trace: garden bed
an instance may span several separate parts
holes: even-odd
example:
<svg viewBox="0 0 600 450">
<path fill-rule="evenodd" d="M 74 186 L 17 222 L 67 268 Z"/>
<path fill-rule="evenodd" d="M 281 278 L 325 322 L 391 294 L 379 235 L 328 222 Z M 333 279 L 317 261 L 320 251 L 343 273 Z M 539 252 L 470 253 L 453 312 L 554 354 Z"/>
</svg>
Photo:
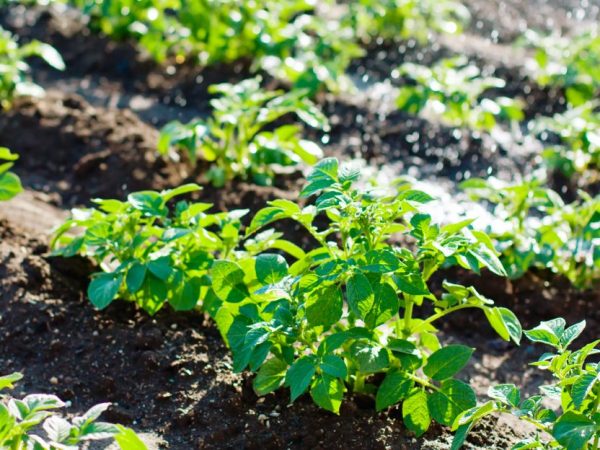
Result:
<svg viewBox="0 0 600 450">
<path fill-rule="evenodd" d="M 208 84 L 243 79 L 249 70 L 246 63 L 199 69 L 183 64 L 175 73 L 144 58 L 131 46 L 86 33 L 76 13 L 62 14 L 53 8 L 5 8 L 1 22 L 24 39 L 37 38 L 56 46 L 66 60 L 68 70 L 60 75 L 41 66 L 34 72 L 36 80 L 49 91 L 43 99 L 19 99 L 11 111 L 0 114 L 0 146 L 7 146 L 22 156 L 15 168 L 28 192 L 0 207 L 0 366 L 4 372 L 23 371 L 26 379 L 18 388 L 25 393 L 51 390 L 79 411 L 104 400 L 114 403 L 105 417 L 145 433 L 149 444 L 161 449 L 224 448 L 340 448 L 446 449 L 453 438 L 449 430 L 437 425 L 417 440 L 404 428 L 398 407 L 376 414 L 373 398 L 359 395 L 345 398 L 339 416 L 322 411 L 306 395 L 291 405 L 286 390 L 260 398 L 253 393 L 250 374 L 233 374 L 230 355 L 211 319 L 200 313 L 176 313 L 165 308 L 152 318 L 126 302 L 116 302 L 101 312 L 95 311 L 85 297 L 89 274 L 94 270 L 88 260 L 50 257 L 47 245 L 51 228 L 61 223 L 70 207 L 89 205 L 92 198 L 122 198 L 129 192 L 146 189 L 160 190 L 195 180 L 201 169 L 192 170 L 184 163 L 168 162 L 155 155 L 159 126 L 172 119 L 188 119 L 208 113 Z M 385 111 L 368 84 L 356 98 L 322 96 L 318 100 L 333 126 L 324 153 L 344 159 L 358 157 L 392 175 L 409 174 L 456 195 L 456 183 L 466 177 L 495 175 L 508 181 L 528 172 L 539 149 L 537 140 L 502 145 L 476 133 L 457 133 L 452 129 L 401 113 Z M 439 288 L 442 278 L 471 285 L 501 305 L 513 309 L 526 328 L 559 315 L 571 322 L 587 319 L 586 339 L 598 337 L 600 292 L 574 290 L 567 282 L 547 273 L 531 273 L 514 283 L 485 273 L 480 277 L 450 269 L 432 283 Z M 477 314 L 468 314 L 449 322 L 443 331 L 443 342 L 459 342 L 476 348 L 475 356 L 459 377 L 469 380 L 479 396 L 484 396 L 489 384 L 510 382 L 525 386 L 529 394 L 548 381 L 541 372 L 527 365 L 543 352 L 540 346 L 507 344 L 480 327 Z M 277 177 L 274 187 L 259 187 L 239 181 L 218 189 L 206 186 L 199 198 L 214 203 L 217 210 L 244 207 L 256 211 L 274 198 L 296 199 L 303 183 L 301 172 Z M 508 66 L 501 61 L 506 48 L 496 44 L 481 61 L 496 65 L 495 73 L 510 79 L 506 90 L 527 99 L 526 115 L 561 110 L 561 93 L 530 89 L 533 84 L 518 70 L 524 61 Z M 501 449 L 532 431 L 505 418 L 492 418 L 469 434 L 467 448 Z M 358 76 L 369 72 L 372 79 L 400 64 L 405 58 L 384 44 L 352 67 Z M 469 31 L 487 34 L 490 23 L 489 1 L 469 1 L 483 25 Z M 422 48 L 431 60 L 455 52 L 456 42 Z M 516 32 L 501 21 L 501 42 Z M 556 8 L 557 22 L 572 26 L 562 9 Z M 300 229 L 290 227 L 285 234 L 300 237 Z M 324 133 L 312 131 L 310 136 L 320 140 Z M 526 8 L 525 14 L 535 16 L 537 11 Z"/>
</svg>

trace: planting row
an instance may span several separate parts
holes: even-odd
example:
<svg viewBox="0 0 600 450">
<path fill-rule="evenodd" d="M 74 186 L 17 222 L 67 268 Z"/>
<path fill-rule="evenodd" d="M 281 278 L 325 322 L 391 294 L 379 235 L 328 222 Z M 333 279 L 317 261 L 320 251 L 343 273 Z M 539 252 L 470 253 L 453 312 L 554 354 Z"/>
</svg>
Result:
<svg viewBox="0 0 600 450">
<path fill-rule="evenodd" d="M 506 308 L 497 307 L 471 287 L 445 282 L 441 294 L 429 291 L 428 280 L 438 270 L 456 265 L 478 273 L 483 269 L 505 277 L 506 272 L 488 235 L 472 228 L 472 219 L 440 226 L 423 209 L 433 198 L 401 181 L 385 187 L 361 183 L 360 172 L 331 158 L 320 161 L 309 175 L 301 196 L 312 199 L 306 207 L 287 200 L 275 200 L 254 215 L 246 228 L 241 225 L 245 210 L 211 214 L 211 204 L 173 200 L 201 189 L 193 184 L 159 193 L 147 191 L 130 194 L 127 201 L 97 200 L 98 208 L 73 211 L 73 216 L 55 234 L 55 253 L 65 257 L 80 254 L 93 258 L 104 270 L 94 275 L 87 292 L 96 308 L 104 308 L 117 298 L 133 301 L 152 315 L 167 303 L 176 310 L 202 309 L 212 317 L 233 354 L 234 371 L 254 370 L 254 390 L 261 396 L 285 386 L 290 389 L 292 402 L 307 391 L 320 407 L 338 413 L 345 391 L 374 395 L 377 409 L 385 409 L 401 402 L 404 424 L 417 435 L 424 434 L 433 420 L 457 430 L 454 447 L 459 448 L 471 427 L 486 414 L 507 410 L 551 435 L 522 442 L 515 448 L 549 445 L 571 449 L 597 448 L 600 428 L 597 422 L 600 394 L 598 365 L 585 362 L 596 350 L 597 341 L 573 352 L 568 346 L 583 332 L 585 322 L 567 328 L 562 318 L 547 322 L 525 333 L 528 339 L 555 347 L 555 353 L 545 353 L 536 364 L 556 376 L 556 384 L 544 387 L 541 395 L 521 400 L 517 386 L 499 385 L 490 390 L 491 401 L 478 406 L 471 386 L 454 377 L 468 361 L 474 349 L 456 344 L 443 346 L 437 337 L 439 324 L 447 315 L 473 308 L 478 309 L 501 338 L 519 343 L 523 334 L 518 319 Z M 288 241 L 273 226 L 290 219 L 306 230 L 307 238 L 302 244 Z M 559 412 L 546 408 L 543 396 L 562 401 Z M 5 168 L 4 177 L 18 190 L 18 179 Z M 72 228 L 83 230 L 78 236 L 68 233 Z"/>
</svg>

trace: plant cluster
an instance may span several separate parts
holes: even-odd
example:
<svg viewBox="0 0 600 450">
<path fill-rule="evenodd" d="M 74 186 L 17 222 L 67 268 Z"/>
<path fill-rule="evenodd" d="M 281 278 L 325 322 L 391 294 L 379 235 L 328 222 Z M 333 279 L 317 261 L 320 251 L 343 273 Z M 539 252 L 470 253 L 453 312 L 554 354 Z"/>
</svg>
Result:
<svg viewBox="0 0 600 450">
<path fill-rule="evenodd" d="M 579 200 L 566 205 L 557 192 L 543 186 L 541 180 L 536 178 L 517 184 L 508 184 L 493 178 L 487 180 L 473 179 L 464 182 L 460 185 L 475 199 L 484 200 L 494 205 L 494 214 L 497 219 L 505 223 L 506 228 L 502 230 L 495 226 L 485 231 L 495 240 L 497 249 L 501 254 L 501 260 L 511 278 L 519 278 L 532 267 L 543 269 L 547 268 L 569 279 L 578 288 L 590 288 L 596 285 L 600 279 L 600 196 L 593 198 L 581 191 Z"/>
<path fill-rule="evenodd" d="M 599 178 L 598 171 L 600 167 L 600 112 L 598 112 L 598 103 L 591 101 L 574 108 L 569 108 L 563 113 L 557 114 L 552 117 L 545 117 L 538 120 L 535 126 L 536 131 L 540 132 L 544 131 L 553 133 L 560 138 L 560 144 L 544 149 L 543 156 L 549 168 L 559 171 L 568 177 L 578 174 L 586 176 L 593 182 Z"/>
<path fill-rule="evenodd" d="M 428 280 L 442 265 L 459 264 L 477 272 L 484 267 L 498 274 L 505 274 L 488 238 L 482 233 L 468 229 L 469 221 L 439 227 L 419 207 L 432 198 L 399 182 L 390 193 L 376 188 L 357 187 L 359 171 L 338 166 L 337 159 L 327 158 L 316 165 L 302 193 L 304 197 L 316 196 L 314 203 L 303 208 L 291 201 L 275 200 L 255 215 L 246 231 L 247 238 L 280 220 L 293 220 L 304 228 L 315 242 L 311 249 L 301 249 L 291 243 L 288 258 L 271 251 L 253 255 L 245 251 L 236 252 L 234 258 L 216 261 L 211 271 L 213 296 L 205 304 L 233 353 L 234 370 L 241 371 L 248 367 L 255 372 L 254 389 L 261 396 L 285 386 L 290 389 L 292 402 L 308 390 L 316 405 L 338 414 L 345 390 L 375 395 L 378 411 L 401 402 L 405 425 L 419 436 L 428 429 L 432 420 L 448 425 L 463 411 L 475 405 L 475 395 L 469 385 L 454 377 L 471 357 L 473 349 L 462 345 L 442 345 L 437 336 L 437 322 L 454 312 L 469 308 L 481 309 L 491 325 L 503 339 L 519 342 L 521 332 L 520 324 L 508 309 L 496 307 L 473 288 L 445 282 L 443 295 L 439 298 L 428 288 Z M 392 235 L 413 245 L 393 244 Z M 330 219 L 326 226 L 318 226 L 321 215 Z M 378 373 L 383 381 L 376 382 Z"/>
<path fill-rule="evenodd" d="M 327 119 L 313 103 L 305 97 L 303 91 L 284 92 L 279 90 L 271 91 L 260 88 L 260 78 L 252 78 L 234 85 L 225 83 L 211 86 L 210 92 L 221 96 L 212 100 L 213 115 L 206 120 L 198 119 L 186 124 L 174 121 L 162 128 L 159 144 L 159 153 L 167 155 L 173 146 L 185 150 L 193 163 L 199 158 L 213 164 L 205 175 L 214 186 L 221 186 L 235 178 L 252 179 L 259 184 L 270 184 L 274 175 L 274 166 L 290 166 L 303 162 L 314 165 L 323 155 L 319 145 L 300 137 L 300 129 L 297 125 L 281 123 L 280 119 L 287 115 L 294 114 L 309 126 L 324 130 L 328 129 Z"/>
<path fill-rule="evenodd" d="M 0 393 L 0 448 L 14 450 L 77 450 L 91 441 L 114 440 L 121 450 L 147 450 L 146 446 L 131 429 L 118 425 L 96 421 L 99 417 L 111 404 L 105 403 L 96 405 L 83 414 L 68 420 L 56 412 L 67 405 L 54 395 L 42 394 L 31 394 L 19 400 L 7 394 Z M 9 375 L 0 377 L 0 391 L 14 387 L 14 383 L 22 378 L 21 373 L 14 373 Z"/>
<path fill-rule="evenodd" d="M 92 26 L 104 33 L 119 39 L 134 37 L 155 59 L 162 61 L 171 56 L 178 62 L 197 58 L 201 65 L 245 59 L 251 61 L 255 70 L 265 69 L 296 87 L 309 89 L 312 94 L 323 87 L 335 91 L 347 88 L 350 83 L 344 72 L 351 59 L 362 54 L 360 47 L 353 42 L 351 30 L 339 27 L 338 21 L 323 18 L 316 14 L 315 3 L 309 0 L 284 0 L 273 2 L 262 0 L 243 1 L 231 0 L 200 0 L 191 2 L 179 0 L 102 0 L 70 0 L 74 4 L 90 17 Z"/>
<path fill-rule="evenodd" d="M 94 305 L 103 307 L 118 296 L 132 299 L 152 313 L 167 299 L 176 309 L 193 308 L 202 298 L 202 307 L 213 317 L 232 353 L 236 372 L 249 368 L 257 373 L 253 388 L 262 396 L 284 385 L 290 388 L 292 401 L 308 390 L 319 407 L 338 413 L 345 390 L 374 394 L 380 411 L 401 402 L 405 424 L 419 436 L 426 431 L 432 420 L 450 426 L 459 413 L 476 405 L 475 395 L 469 385 L 454 377 L 469 359 L 474 349 L 461 345 L 442 345 L 437 336 L 437 322 L 450 314 L 468 308 L 480 309 L 496 332 L 506 340 L 520 341 L 521 325 L 509 310 L 498 307 L 471 287 L 445 282 L 443 295 L 437 296 L 428 288 L 428 280 L 438 269 L 455 263 L 477 272 L 484 267 L 500 275 L 506 274 L 486 234 L 470 229 L 470 220 L 441 227 L 419 208 L 433 198 L 398 181 L 391 191 L 358 186 L 359 171 L 339 166 L 337 159 L 329 158 L 317 163 L 302 193 L 304 197 L 317 196 L 313 204 L 303 208 L 289 200 L 275 200 L 255 215 L 240 240 L 238 212 L 206 215 L 207 204 L 178 203 L 172 218 L 165 203 L 177 195 L 197 189 L 191 185 L 161 194 L 146 192 L 129 195 L 128 202 L 99 201 L 99 210 L 78 211 L 58 232 L 59 237 L 74 226 L 83 227 L 85 232 L 58 251 L 61 255 L 87 254 L 103 264 L 105 272 L 95 276 L 88 291 Z M 303 227 L 314 241 L 310 249 L 302 248 L 266 226 L 285 220 L 293 220 Z M 323 215 L 330 220 L 326 228 L 317 225 Z M 189 294 L 176 294 L 192 284 Z M 392 235 L 407 245 L 393 244 Z M 375 375 L 380 373 L 384 380 L 377 384 Z M 208 226 L 218 225 L 218 231 L 210 232 Z"/>
<path fill-rule="evenodd" d="M 571 105 L 578 106 L 592 99 L 600 87 L 600 37 L 598 33 L 598 28 L 591 30 L 586 30 L 573 37 L 566 37 L 555 34 L 547 36 L 543 36 L 531 30 L 527 31 L 524 38 L 526 45 L 534 48 L 535 54 L 530 68 L 538 82 L 543 86 L 551 85 L 564 88 L 567 99 Z"/>
<path fill-rule="evenodd" d="M 351 60 L 364 54 L 357 42 L 379 37 L 386 39 L 402 39 L 415 38 L 424 41 L 430 37 L 431 31 L 457 33 L 469 16 L 465 6 L 453 0 L 436 1 L 394 0 L 379 1 L 362 0 L 348 4 L 331 0 L 325 2 L 336 14 L 324 14 L 313 0 L 284 0 L 276 2 L 261 1 L 201 0 L 190 2 L 179 0 L 65 0 L 82 10 L 90 19 L 92 27 L 118 39 L 133 37 L 157 60 L 162 61 L 173 55 L 178 62 L 197 57 L 201 65 L 245 59 L 253 61 L 254 70 L 266 70 L 273 75 L 313 94 L 323 87 L 331 91 L 351 89 L 352 83 L 344 73 Z"/>
<path fill-rule="evenodd" d="M 544 322 L 535 328 L 524 333 L 530 341 L 547 345 L 553 348 L 553 353 L 544 353 L 534 365 L 551 373 L 556 383 L 540 387 L 540 394 L 523 399 L 518 388 L 512 384 L 503 384 L 489 388 L 488 395 L 492 400 L 463 412 L 454 421 L 453 428 L 458 430 L 451 448 L 459 449 L 470 429 L 485 416 L 495 413 L 508 413 L 534 426 L 537 432 L 535 436 L 516 443 L 512 449 L 544 449 L 597 450 L 600 446 L 600 364 L 589 361 L 590 356 L 599 354 L 597 347 L 600 341 L 596 340 L 576 350 L 569 349 L 574 340 L 581 334 L 585 327 L 585 321 L 567 327 L 564 319 L 559 318 Z M 560 403 L 560 411 L 555 411 L 547 406 L 554 402 Z"/>
<path fill-rule="evenodd" d="M 398 90 L 397 104 L 400 109 L 412 113 L 440 119 L 449 126 L 464 127 L 488 131 L 495 127 L 498 118 L 518 121 L 524 118 L 520 104 L 517 100 L 504 97 L 490 98 L 482 96 L 487 90 L 504 87 L 505 81 L 499 78 L 482 76 L 481 71 L 464 57 L 456 57 L 441 60 L 432 67 L 411 63 L 405 63 L 398 70 L 399 74 L 411 80 L 411 84 L 404 85 Z"/>
<path fill-rule="evenodd" d="M 151 314 L 156 313 L 167 301 L 175 310 L 188 310 L 194 308 L 210 286 L 208 271 L 216 258 L 226 258 L 237 245 L 239 237 L 240 219 L 247 211 L 242 210 L 213 214 L 207 213 L 212 204 L 180 201 L 171 209 L 167 203 L 178 196 L 200 190 L 198 185 L 184 185 L 178 188 L 161 192 L 145 191 L 130 194 L 125 202 L 114 200 L 94 200 L 98 207 L 84 210 L 74 210 L 71 218 L 58 229 L 52 244 L 55 254 L 67 257 L 80 254 L 90 257 L 101 267 L 102 271 L 93 275 L 87 294 L 94 306 L 100 309 L 105 308 L 117 297 L 134 302 Z M 78 236 L 71 236 L 68 232 L 76 227 L 84 228 L 84 233 Z"/>
<path fill-rule="evenodd" d="M 60 54 L 50 45 L 35 40 L 23 45 L 19 45 L 10 32 L 7 31 L 0 27 L 0 109 L 7 109 L 11 106 L 13 99 L 18 96 L 39 96 L 43 95 L 43 89 L 39 86 L 28 79 L 27 74 L 29 67 L 25 60 L 30 57 L 36 56 L 41 58 L 52 67 L 58 70 L 64 70 L 65 66 Z"/>
<path fill-rule="evenodd" d="M 8 149 L 4 147 L 0 147 L 0 201 L 4 201 L 9 200 L 22 191 L 22 187 L 21 182 L 18 176 L 12 172 L 8 171 L 12 168 L 19 155 L 14 154 Z"/>
<path fill-rule="evenodd" d="M 415 38 L 421 42 L 425 42 L 430 39 L 432 33 L 448 33 L 453 34 L 461 31 L 464 24 L 470 20 L 470 14 L 467 8 L 460 2 L 452 0 L 358 0 L 349 4 L 349 11 L 345 18 L 358 37 L 365 42 L 377 37 L 390 40 Z"/>
</svg>

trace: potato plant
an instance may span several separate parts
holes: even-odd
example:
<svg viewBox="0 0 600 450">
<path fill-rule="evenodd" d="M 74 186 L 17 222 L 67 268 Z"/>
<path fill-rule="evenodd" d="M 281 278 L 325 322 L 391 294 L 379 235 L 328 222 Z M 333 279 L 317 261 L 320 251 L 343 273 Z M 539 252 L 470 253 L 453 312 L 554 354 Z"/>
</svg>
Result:
<svg viewBox="0 0 600 450">
<path fill-rule="evenodd" d="M 523 120 L 523 112 L 519 101 L 505 97 L 498 97 L 494 99 L 481 97 L 488 89 L 504 87 L 505 83 L 503 79 L 482 76 L 481 71 L 464 57 L 455 57 L 441 60 L 431 67 L 410 63 L 403 64 L 398 70 L 399 74 L 413 81 L 404 85 L 398 91 L 397 104 L 401 110 L 414 114 L 420 114 L 426 117 L 438 118 L 447 125 L 489 131 L 495 127 L 498 119 L 513 120 Z"/>
<path fill-rule="evenodd" d="M 58 70 L 64 70 L 64 63 L 60 55 L 52 46 L 35 40 L 23 45 L 19 45 L 11 33 L 0 27 L 0 107 L 3 109 L 9 109 L 15 97 L 27 95 L 30 96 L 41 96 L 44 90 L 38 85 L 30 81 L 27 76 L 29 67 L 25 60 L 30 57 L 35 56 L 42 58 L 48 64 Z"/>
<path fill-rule="evenodd" d="M 297 87 L 309 89 L 312 94 L 323 88 L 338 91 L 347 88 L 352 85 L 344 73 L 350 59 L 362 53 L 360 47 L 354 43 L 352 30 L 338 25 L 338 21 L 321 17 L 316 14 L 314 2 L 307 0 L 255 1 L 205 0 L 193 2 L 178 0 L 69 0 L 90 17 L 92 26 L 106 34 L 118 39 L 133 37 L 157 60 L 162 61 L 173 55 L 179 64 L 188 59 L 204 65 L 242 60 L 252 61 L 255 72 L 264 69 Z"/>
<path fill-rule="evenodd" d="M 505 224 L 505 230 L 487 229 L 486 232 L 495 240 L 497 249 L 501 254 L 501 259 L 511 278 L 519 278 L 531 268 L 548 269 L 567 278 L 578 288 L 592 288 L 600 279 L 600 197 L 593 198 L 580 191 L 581 199 L 567 205 L 556 192 L 543 186 L 539 179 L 533 179 L 517 184 L 507 184 L 496 179 L 491 178 L 487 180 L 472 179 L 462 183 L 461 187 L 467 191 L 473 199 L 484 200 L 494 205 L 494 215 Z"/>
<path fill-rule="evenodd" d="M 80 416 L 68 420 L 56 412 L 67 405 L 54 395 L 42 394 L 31 394 L 21 399 L 0 392 L 0 448 L 8 450 L 77 450 L 81 448 L 87 448 L 89 442 L 109 439 L 117 443 L 121 450 L 147 450 L 146 446 L 132 430 L 119 425 L 96 421 L 99 417 L 111 404 L 105 403 L 96 405 Z M 0 376 L 0 391 L 14 387 L 14 383 L 22 378 L 21 373 L 14 373 L 6 376 Z"/>
<path fill-rule="evenodd" d="M 295 165 L 302 162 L 314 165 L 323 154 L 317 143 L 301 139 L 299 126 L 292 124 L 277 124 L 278 120 L 289 114 L 294 114 L 309 126 L 328 130 L 327 119 L 311 101 L 304 97 L 302 91 L 284 92 L 279 90 L 271 91 L 260 88 L 260 78 L 251 78 L 234 85 L 226 83 L 210 86 L 210 92 L 221 96 L 212 100 L 213 115 L 206 120 L 199 119 L 186 124 L 171 122 L 163 127 L 159 143 L 159 152 L 166 155 L 173 146 L 186 151 L 193 163 L 199 158 L 212 164 L 205 177 L 214 185 L 221 186 L 235 178 L 250 179 L 259 184 L 270 184 L 274 175 L 274 167 Z"/>
<path fill-rule="evenodd" d="M 557 135 L 562 143 L 545 149 L 543 156 L 549 168 L 559 171 L 568 177 L 578 175 L 588 178 L 590 182 L 598 181 L 599 177 L 598 172 L 600 168 L 600 114 L 597 102 L 588 102 L 577 107 L 567 109 L 563 114 L 557 114 L 552 117 L 544 117 L 539 119 L 533 128 L 538 132 L 549 132 Z"/>
<path fill-rule="evenodd" d="M 95 274 L 88 288 L 88 297 L 97 309 L 105 308 L 116 298 L 132 301 L 151 314 L 156 313 L 167 301 L 174 310 L 192 310 L 204 296 L 211 282 L 207 274 L 215 259 L 228 257 L 237 244 L 240 225 L 239 219 L 245 214 L 246 210 L 236 210 L 226 213 L 209 214 L 212 204 L 180 201 L 171 208 L 167 203 L 180 195 L 200 190 L 198 185 L 185 185 L 178 188 L 161 192 L 145 191 L 130 194 L 126 201 L 110 200 L 94 200 L 98 207 L 82 210 L 74 210 L 71 217 L 57 231 L 53 242 L 54 254 L 69 257 L 78 254 L 91 257 L 103 270 Z M 74 236 L 67 232 L 74 229 L 83 229 L 82 233 Z"/>
<path fill-rule="evenodd" d="M 437 323 L 450 314 L 468 308 L 480 309 L 491 325 L 503 339 L 519 342 L 521 331 L 520 323 L 508 309 L 496 307 L 472 287 L 445 282 L 441 297 L 430 291 L 427 280 L 441 267 L 455 263 L 475 271 L 486 268 L 500 275 L 505 273 L 488 237 L 480 232 L 469 230 L 469 220 L 440 227 L 419 207 L 433 198 L 400 182 L 390 191 L 358 186 L 359 171 L 340 166 L 335 158 L 327 158 L 318 163 L 308 178 L 301 196 L 314 198 L 314 203 L 303 208 L 291 201 L 275 200 L 255 215 L 246 231 L 247 245 L 253 245 L 255 233 L 276 222 L 289 219 L 303 227 L 313 240 L 309 250 L 291 243 L 281 248 L 287 256 L 271 251 L 256 253 L 240 250 L 232 258 L 217 260 L 211 269 L 212 291 L 205 304 L 233 353 L 234 370 L 241 371 L 248 367 L 257 374 L 253 385 L 258 395 L 265 395 L 283 386 L 290 388 L 292 402 L 307 391 L 320 407 L 338 414 L 346 390 L 374 395 L 378 411 L 400 403 L 405 425 L 417 435 L 424 434 L 433 420 L 449 426 L 461 412 L 475 406 L 475 394 L 468 384 L 454 377 L 471 357 L 473 349 L 463 345 L 442 345 L 437 336 Z M 325 216 L 330 223 L 322 224 Z"/>
<path fill-rule="evenodd" d="M 14 154 L 8 149 L 4 147 L 0 147 L 0 201 L 4 201 L 9 200 L 22 191 L 22 187 L 21 182 L 18 176 L 12 172 L 8 171 L 13 167 L 14 161 L 18 160 L 18 155 Z"/>
<path fill-rule="evenodd" d="M 462 3 L 451 0 L 360 0 L 349 3 L 348 13 L 345 18 L 361 40 L 368 41 L 374 38 L 381 38 L 390 40 L 415 38 L 421 42 L 425 42 L 431 37 L 431 33 L 456 33 L 461 31 L 464 24 L 470 20 L 470 14 L 468 10 Z"/>
<path fill-rule="evenodd" d="M 590 356 L 599 354 L 597 347 L 600 341 L 596 340 L 576 350 L 568 349 L 585 328 L 585 321 L 567 327 L 564 319 L 559 318 L 544 322 L 535 328 L 524 332 L 525 336 L 532 342 L 541 343 L 552 347 L 552 352 L 545 353 L 533 365 L 550 372 L 555 380 L 554 384 L 541 386 L 539 395 L 523 398 L 518 388 L 512 384 L 504 384 L 491 387 L 488 392 L 490 401 L 463 412 L 454 420 L 453 428 L 458 430 L 451 448 L 459 449 L 470 429 L 485 416 L 498 412 L 512 414 L 521 420 L 534 426 L 537 432 L 535 436 L 516 443 L 512 449 L 544 449 L 597 450 L 600 446 L 600 365 L 596 362 L 589 361 Z M 553 402 L 561 404 L 558 411 L 547 406 Z"/>
<path fill-rule="evenodd" d="M 530 69 L 538 82 L 543 86 L 556 86 L 564 88 L 568 102 L 573 106 L 579 106 L 594 98 L 600 86 L 600 38 L 597 28 L 590 30 L 586 30 L 572 37 L 562 36 L 555 34 L 547 36 L 543 36 L 531 30 L 525 34 L 524 43 L 528 46 L 533 48 L 535 52 Z"/>
</svg>

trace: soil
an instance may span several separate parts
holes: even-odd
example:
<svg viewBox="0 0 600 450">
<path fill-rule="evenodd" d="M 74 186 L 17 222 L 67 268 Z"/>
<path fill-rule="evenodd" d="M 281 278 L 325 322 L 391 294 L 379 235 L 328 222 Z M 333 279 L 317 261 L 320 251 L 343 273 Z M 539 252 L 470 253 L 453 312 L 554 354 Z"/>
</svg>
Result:
<svg viewBox="0 0 600 450">
<path fill-rule="evenodd" d="M 175 313 L 166 309 L 151 318 L 126 302 L 116 302 L 103 312 L 94 311 L 85 296 L 89 275 L 94 269 L 86 259 L 60 259 L 48 255 L 49 231 L 63 220 L 69 207 L 87 205 L 96 197 L 122 198 L 134 190 L 167 188 L 201 179 L 202 167 L 196 169 L 155 156 L 158 128 L 171 119 L 186 120 L 209 112 L 207 86 L 215 82 L 242 80 L 248 75 L 248 61 L 202 69 L 191 63 L 157 65 L 128 42 L 116 43 L 88 31 L 79 15 L 55 5 L 51 7 L 7 7 L 0 9 L 0 23 L 24 40 L 35 38 L 51 43 L 63 54 L 69 68 L 62 75 L 32 60 L 35 80 L 48 90 L 44 99 L 18 99 L 12 110 L 0 114 L 0 143 L 22 155 L 16 169 L 28 191 L 0 208 L 0 366 L 2 373 L 18 370 L 26 374 L 16 393 L 53 392 L 72 403 L 71 411 L 80 412 L 97 402 L 113 402 L 105 417 L 151 434 L 144 435 L 153 448 L 182 450 L 208 448 L 323 448 L 448 449 L 452 434 L 444 427 L 433 427 L 424 437 L 416 439 L 404 428 L 398 408 L 376 414 L 371 397 L 347 397 L 338 416 L 319 410 L 306 395 L 290 405 L 286 390 L 259 399 L 252 391 L 250 374 L 233 374 L 230 356 L 212 322 L 201 313 Z M 392 175 L 410 175 L 456 192 L 456 183 L 468 177 L 494 175 L 510 180 L 523 176 L 535 166 L 541 143 L 534 139 L 503 139 L 509 130 L 499 136 L 462 132 L 388 109 L 385 103 L 385 90 L 377 96 L 378 85 L 404 60 L 432 61 L 464 50 L 474 62 L 508 81 L 502 95 L 521 96 L 526 104 L 527 120 L 563 110 L 563 93 L 538 88 L 523 70 L 525 56 L 507 45 L 522 27 L 515 15 L 535 26 L 558 22 L 568 30 L 577 25 L 567 13 L 576 1 L 534 2 L 467 0 L 476 20 L 465 38 L 449 38 L 425 45 L 377 43 L 351 67 L 353 78 L 366 80 L 359 93 L 351 97 L 322 96 L 318 100 L 333 125 L 327 136 L 307 129 L 306 136 L 323 142 L 327 156 L 358 157 Z M 598 336 L 600 291 L 574 291 L 567 282 L 545 273 L 532 273 L 513 283 L 487 274 L 480 277 L 452 269 L 433 281 L 434 289 L 444 278 L 474 285 L 481 293 L 514 310 L 527 328 L 559 315 L 571 322 L 587 319 L 586 340 Z M 462 375 L 483 399 L 489 384 L 512 382 L 523 386 L 530 395 L 549 379 L 541 372 L 527 365 L 543 352 L 538 346 L 508 344 L 481 328 L 481 317 L 464 313 L 443 326 L 443 341 L 470 344 L 478 351 Z M 274 198 L 295 199 L 302 185 L 302 172 L 278 175 L 273 187 L 260 187 L 237 181 L 220 190 L 205 186 L 201 199 L 215 204 L 216 209 L 245 208 L 255 211 Z M 531 430 L 503 417 L 487 420 L 470 435 L 467 448 L 504 449 Z M 289 226 L 281 231 L 306 243 L 300 230 Z M 598 16 L 598 4 L 591 2 L 586 21 Z M 556 188 L 561 190 L 565 180 L 556 179 Z M 511 12 L 498 21 L 499 10 Z M 536 7 L 548 12 L 542 19 Z"/>
</svg>

